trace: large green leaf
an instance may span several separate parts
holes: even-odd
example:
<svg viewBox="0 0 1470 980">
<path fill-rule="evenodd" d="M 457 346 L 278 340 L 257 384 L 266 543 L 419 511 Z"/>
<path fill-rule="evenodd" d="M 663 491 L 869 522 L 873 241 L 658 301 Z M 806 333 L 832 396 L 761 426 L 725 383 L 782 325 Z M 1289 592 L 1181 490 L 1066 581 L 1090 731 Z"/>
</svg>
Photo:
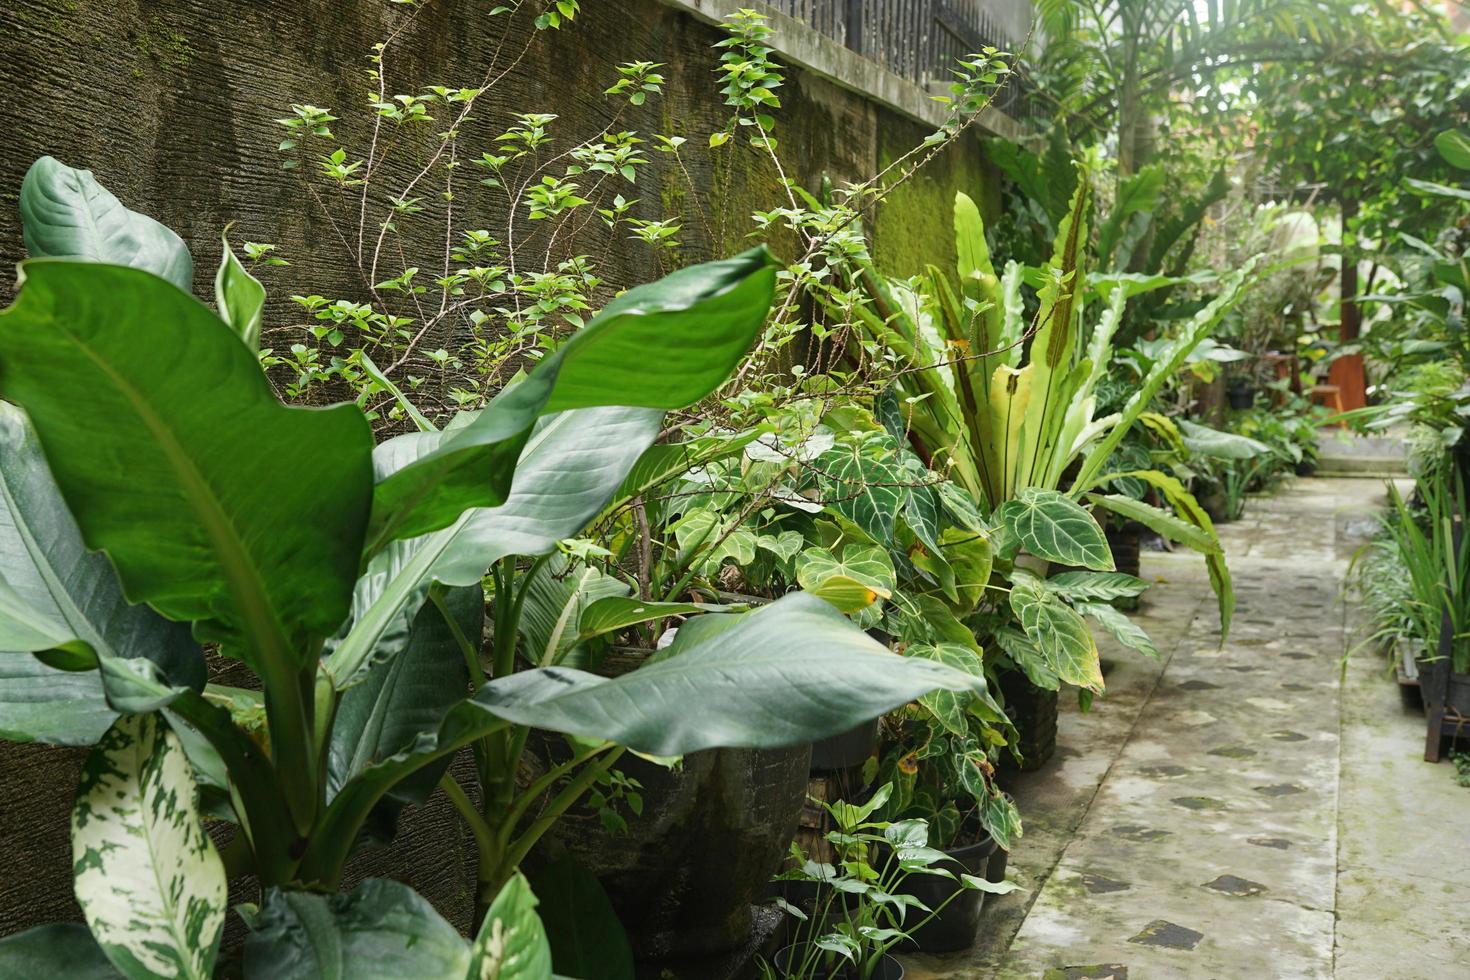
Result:
<svg viewBox="0 0 1470 980">
<path fill-rule="evenodd" d="M 1154 211 L 1158 205 L 1166 174 L 1162 165 L 1151 165 L 1143 168 L 1120 182 L 1113 206 L 1106 219 L 1099 228 L 1097 250 L 1099 265 L 1109 269 L 1126 264 L 1129 255 L 1114 257 L 1114 251 L 1125 222 L 1136 213 Z"/>
<path fill-rule="evenodd" d="M 97 182 L 90 171 L 73 169 L 46 155 L 33 163 L 22 183 L 19 200 L 26 249 L 31 258 L 69 258 L 134 267 L 164 278 L 186 292 L 192 289 L 193 263 L 185 244 L 177 235 L 150 217 L 130 211 Z"/>
<path fill-rule="evenodd" d="M 1088 499 L 1095 504 L 1129 519 L 1137 521 L 1169 540 L 1183 544 L 1193 550 L 1204 553 L 1218 550 L 1219 544 L 1203 529 L 1153 505 L 1119 494 L 1090 494 Z"/>
<path fill-rule="evenodd" d="M 531 871 L 531 881 L 542 904 L 542 919 L 552 951 L 552 964 L 557 973 L 582 980 L 633 980 L 635 973 L 634 959 L 630 944 L 608 896 L 595 875 L 568 857 Z"/>
<path fill-rule="evenodd" d="M 405 777 L 510 722 L 618 744 L 649 755 L 674 756 L 712 747 L 777 747 L 809 741 L 840 732 L 938 688 L 985 695 L 984 681 L 939 663 L 899 656 L 855 628 L 825 601 L 797 592 L 748 614 L 697 618 L 716 621 L 722 629 L 690 631 L 695 641 L 675 644 L 671 656 L 611 680 L 564 667 L 536 669 L 494 679 L 448 713 L 437 732 L 423 733 L 414 745 L 368 769 L 339 793 L 307 859 L 310 867 L 335 868 L 361 821 L 383 795 Z"/>
<path fill-rule="evenodd" d="M 1456 168 L 1462 170 L 1470 170 L 1470 138 L 1464 131 L 1451 129 L 1437 134 L 1434 140 L 1434 145 L 1442 158 Z"/>
<path fill-rule="evenodd" d="M 1094 619 L 1101 625 L 1118 641 L 1128 647 L 1155 659 L 1159 659 L 1159 652 L 1145 630 L 1133 621 L 1125 614 L 1107 603 L 1083 601 L 1076 603 L 1076 610 Z"/>
<path fill-rule="evenodd" d="M 817 458 L 812 465 L 821 475 L 821 490 L 829 507 L 855 524 L 875 542 L 892 545 L 895 524 L 909 496 L 909 484 L 914 480 L 895 459 L 890 438 L 885 433 L 880 437 L 836 445 Z"/>
<path fill-rule="evenodd" d="M 328 895 L 270 889 L 245 942 L 245 978 L 251 980 L 470 980 L 471 946 L 427 902 L 404 883 L 369 878 L 348 894 Z"/>
<path fill-rule="evenodd" d="M 1056 574 L 1047 579 L 1047 586 L 1071 599 L 1106 601 L 1123 597 L 1137 597 L 1149 588 L 1148 582 L 1134 576 L 1118 572 L 1080 572 L 1074 571 Z"/>
<path fill-rule="evenodd" d="M 58 923 L 41 926 L 0 939 L 0 976 L 20 980 L 27 978 L 51 978 L 55 980 L 116 980 L 119 976 L 87 928 L 79 923 Z"/>
<path fill-rule="evenodd" d="M 829 605 L 799 592 L 742 617 L 709 638 L 678 650 L 676 655 L 610 681 L 573 671 L 531 671 L 492 681 L 474 699 L 481 707 L 508 721 L 591 738 L 610 740 L 648 754 L 670 756 L 719 746 L 770 747 L 794 744 L 838 732 L 937 688 L 984 694 L 983 680 L 938 664 L 897 656 L 852 626 Z"/>
<path fill-rule="evenodd" d="M 627 597 L 632 587 L 596 566 L 570 562 L 556 554 L 551 561 L 537 569 L 532 578 L 523 585 L 525 596 L 518 626 L 525 641 L 525 657 L 532 665 L 552 666 L 562 662 L 582 638 L 581 624 L 586 613 L 597 603 Z"/>
<path fill-rule="evenodd" d="M 1271 447 L 1259 441 L 1236 433 L 1226 432 L 1182 418 L 1175 420 L 1184 444 L 1191 452 L 1212 458 L 1241 460 L 1271 453 Z"/>
<path fill-rule="evenodd" d="M 477 584 L 492 563 L 508 555 L 542 555 L 554 550 L 558 541 L 576 536 L 601 512 L 642 453 L 657 438 L 663 414 L 657 409 L 599 408 L 567 412 L 542 420 L 521 455 L 510 494 L 502 506 L 470 510 L 448 528 L 417 538 L 393 543 L 373 558 L 354 595 L 352 631 L 331 652 L 326 665 L 339 688 L 356 683 L 365 664 L 392 656 L 403 644 L 409 624 L 433 581 L 453 586 Z M 380 472 L 433 448 L 439 433 L 415 433 L 386 442 L 373 453 Z"/>
<path fill-rule="evenodd" d="M 1047 589 L 1044 581 L 1017 569 L 1010 593 L 1010 604 L 1030 640 L 1037 645 L 1046 660 L 1048 668 L 1062 681 L 1099 692 L 1103 686 L 1098 650 L 1091 633 L 1079 614 L 1054 593 Z"/>
<path fill-rule="evenodd" d="M 1065 495 L 1056 491 L 1025 488 L 999 509 L 998 515 L 1005 526 L 1031 554 L 1049 561 L 1101 571 L 1113 571 L 1114 563 L 1103 531 L 1088 511 Z"/>
<path fill-rule="evenodd" d="M 729 259 L 692 266 L 652 283 L 634 288 L 611 302 L 594 320 L 536 366 L 525 379 L 502 392 L 473 422 L 448 435 L 432 452 L 379 483 L 375 492 L 371 548 L 395 539 L 415 536 L 451 525 L 466 509 L 499 505 L 510 489 L 512 468 L 538 415 L 612 405 L 664 410 L 682 407 L 708 395 L 728 376 L 762 328 L 774 294 L 775 263 L 763 247 Z"/>
<path fill-rule="evenodd" d="M 971 646 L 953 643 L 911 645 L 905 651 L 905 656 L 920 657 L 951 666 L 974 677 L 981 686 L 985 684 L 983 659 L 979 652 Z M 955 734 L 964 735 L 969 734 L 969 721 L 965 709 L 973 698 L 971 693 L 940 689 L 921 696 L 918 700 L 944 728 Z"/>
<path fill-rule="evenodd" d="M 44 631 L 106 656 L 150 659 L 175 683 L 198 690 L 205 682 L 205 668 L 201 649 L 190 639 L 188 626 L 169 622 L 145 606 L 128 605 L 106 556 L 88 551 L 49 470 L 33 429 L 18 408 L 0 401 L 0 551 L 1 589 Z M 82 745 L 94 743 L 111 723 L 115 713 L 107 706 L 97 674 L 63 672 L 37 662 L 18 645 L 0 640 L 0 679 L 0 733 L 13 740 L 35 740 L 57 744 Z M 6 617 L 0 611 L 0 631 Z"/>
<path fill-rule="evenodd" d="M 296 671 L 306 635 L 330 636 L 347 616 L 370 502 L 370 429 L 353 405 L 322 409 L 286 408 L 275 399 L 254 357 L 205 306 L 162 280 L 136 269 L 51 260 L 26 262 L 26 280 L 16 304 L 0 313 L 0 395 L 25 407 L 45 449 L 50 468 L 89 547 L 109 553 L 129 600 L 148 603 L 173 620 L 202 621 L 195 634 L 239 649 L 265 675 Z"/>
<path fill-rule="evenodd" d="M 469 683 L 468 667 L 455 632 L 478 649 L 484 618 L 484 594 L 479 584 L 448 590 L 439 601 L 424 604 L 415 617 L 403 651 L 369 671 L 363 682 L 348 689 L 339 702 L 331 734 L 327 789 L 329 796 L 375 761 L 410 745 L 419 732 L 436 730 L 445 713 L 466 694 Z M 410 783 L 395 788 L 395 798 L 405 802 L 421 802 L 433 788 L 442 772 L 433 768 L 418 773 Z M 444 612 L 454 619 L 453 629 Z"/>
<path fill-rule="evenodd" d="M 76 896 L 95 938 L 115 967 L 132 980 L 151 980 L 159 976 L 207 980 L 211 975 L 226 911 L 227 889 L 223 865 L 200 821 L 191 766 L 177 737 L 154 714 L 121 717 L 92 750 L 84 767 L 72 820 L 72 842 Z"/>
<path fill-rule="evenodd" d="M 505 884 L 492 902 L 473 945 L 470 964 L 466 975 L 469 980 L 549 980 L 552 968 L 552 956 L 546 932 L 536 912 L 537 900 L 524 876 L 517 872 Z"/>
<path fill-rule="evenodd" d="M 798 555 L 796 565 L 797 580 L 803 589 L 828 601 L 841 611 L 849 613 L 865 609 L 880 599 L 889 598 L 896 587 L 896 573 L 891 559 L 886 550 L 876 546 L 850 543 L 843 546 L 840 558 L 826 548 L 809 548 Z"/>
</svg>

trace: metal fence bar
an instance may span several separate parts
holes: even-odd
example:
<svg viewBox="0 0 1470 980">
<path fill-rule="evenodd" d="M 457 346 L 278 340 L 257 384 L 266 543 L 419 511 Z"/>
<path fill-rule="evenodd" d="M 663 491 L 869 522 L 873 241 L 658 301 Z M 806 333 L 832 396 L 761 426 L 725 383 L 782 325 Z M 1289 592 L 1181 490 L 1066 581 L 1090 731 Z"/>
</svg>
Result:
<svg viewBox="0 0 1470 980">
<path fill-rule="evenodd" d="M 1012 50 L 1025 39 L 1006 36 L 999 23 L 1008 21 L 1004 13 L 991 10 L 993 3 L 1014 3 L 1014 0 L 768 0 L 771 6 L 919 86 L 950 82 L 955 61 L 986 46 Z M 1017 120 L 1039 112 L 1020 77 L 1015 76 L 996 102 L 996 108 Z"/>
</svg>

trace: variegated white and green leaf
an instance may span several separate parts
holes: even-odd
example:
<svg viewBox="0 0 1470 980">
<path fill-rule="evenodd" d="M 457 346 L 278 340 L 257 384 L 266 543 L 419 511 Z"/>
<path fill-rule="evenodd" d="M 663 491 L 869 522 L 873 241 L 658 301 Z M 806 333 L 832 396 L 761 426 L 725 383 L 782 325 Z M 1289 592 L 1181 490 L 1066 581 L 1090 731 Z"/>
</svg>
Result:
<svg viewBox="0 0 1470 980">
<path fill-rule="evenodd" d="M 211 975 L 226 911 L 227 885 L 222 862 L 200 821 L 191 765 L 178 738 L 155 714 L 120 717 L 95 745 L 84 767 L 72 819 L 73 858 L 76 896 L 95 938 L 114 966 L 128 978 L 151 980 L 161 977 L 207 980 Z"/>
<path fill-rule="evenodd" d="M 547 980 L 551 975 L 551 951 L 545 930 L 535 910 L 537 900 L 524 876 L 517 872 L 502 888 L 492 903 L 474 943 L 467 980 Z"/>
<path fill-rule="evenodd" d="M 1019 619 L 1027 637 L 1040 649 L 1047 666 L 1060 680 L 1093 690 L 1102 690 L 1103 684 L 1098 650 L 1091 633 L 1082 617 L 1056 594 L 1046 588 L 1045 583 L 1033 575 L 1017 569 L 1010 593 L 1010 606 Z"/>
</svg>

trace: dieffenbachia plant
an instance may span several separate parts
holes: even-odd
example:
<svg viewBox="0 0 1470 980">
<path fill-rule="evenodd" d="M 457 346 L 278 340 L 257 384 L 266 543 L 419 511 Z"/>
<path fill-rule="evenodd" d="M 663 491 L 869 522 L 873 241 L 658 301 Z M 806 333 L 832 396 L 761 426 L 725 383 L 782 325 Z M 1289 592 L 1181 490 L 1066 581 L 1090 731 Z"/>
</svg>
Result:
<svg viewBox="0 0 1470 980">
<path fill-rule="evenodd" d="M 222 891 L 207 880 L 221 859 L 198 831 L 182 749 L 214 808 L 240 825 L 222 860 L 287 897 L 296 889 L 335 891 L 353 850 L 404 804 L 423 800 L 460 749 L 474 744 L 483 807 L 462 807 L 481 848 L 482 909 L 487 912 L 531 844 L 627 750 L 668 757 L 717 746 L 781 746 L 824 737 L 935 689 L 973 690 L 984 682 L 937 662 L 892 655 L 821 600 L 797 593 L 756 612 L 692 618 L 659 663 L 612 680 L 558 666 L 527 666 L 517 652 L 526 572 L 599 514 L 658 435 L 663 412 L 701 399 L 725 379 L 760 330 L 774 293 L 775 265 L 763 249 L 687 269 L 626 293 L 480 411 L 376 446 L 358 407 L 290 408 L 274 398 L 251 347 L 249 302 L 223 319 L 158 273 L 169 268 L 143 257 L 130 268 L 62 240 L 67 257 L 24 262 L 19 299 L 0 314 L 0 388 L 6 460 L 0 514 L 0 670 L 20 681 L 0 688 L 0 728 L 9 738 L 95 745 L 75 819 L 79 899 L 108 962 L 128 976 L 153 976 L 149 963 L 179 961 L 174 976 L 207 976 L 222 919 Z M 567 735 L 574 758 L 525 788 L 515 783 L 519 757 L 533 728 Z M 259 677 L 259 693 L 203 685 L 202 644 L 213 644 Z M 493 651 L 479 655 L 486 570 L 494 578 Z M 85 193 L 78 228 L 117 202 Z M 98 806 L 87 794 L 100 785 L 134 804 Z M 163 888 L 169 869 L 193 866 L 185 889 Z M 380 894 L 342 912 L 388 915 Z M 442 785 L 460 803 L 467 794 L 449 779 Z"/>
</svg>

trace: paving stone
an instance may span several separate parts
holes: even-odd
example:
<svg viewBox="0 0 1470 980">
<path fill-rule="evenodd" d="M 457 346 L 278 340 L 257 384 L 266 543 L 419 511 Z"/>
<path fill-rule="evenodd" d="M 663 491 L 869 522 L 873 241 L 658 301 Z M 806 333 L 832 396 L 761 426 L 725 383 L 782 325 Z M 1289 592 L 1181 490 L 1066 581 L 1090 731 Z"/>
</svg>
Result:
<svg viewBox="0 0 1470 980">
<path fill-rule="evenodd" d="M 1049 969 L 1043 975 L 1043 980 L 1128 980 L 1128 968 L 1121 964 L 1101 964 L 1088 966 L 1072 966 Z"/>
<path fill-rule="evenodd" d="M 1238 897 L 1248 897 L 1258 895 L 1268 890 L 1264 885 L 1233 875 L 1225 874 L 1201 886 L 1222 893 Z"/>
<path fill-rule="evenodd" d="M 1216 690 L 1221 686 L 1207 681 L 1197 679 L 1193 679 L 1176 685 L 1179 690 L 1193 691 Z"/>
<path fill-rule="evenodd" d="M 1139 933 L 1127 941 L 1142 945 L 1164 947 L 1179 950 L 1192 951 L 1204 937 L 1204 933 L 1164 920 L 1160 919 L 1152 922 Z"/>
<path fill-rule="evenodd" d="M 1246 842 L 1257 846 L 1282 850 L 1288 850 L 1292 845 L 1291 841 L 1283 838 L 1268 837 L 1249 837 Z"/>
<path fill-rule="evenodd" d="M 1090 894 L 1104 894 L 1128 890 L 1131 886 L 1126 882 L 1113 879 L 1102 875 L 1086 873 L 1081 876 L 1082 885 Z"/>
<path fill-rule="evenodd" d="M 1139 770 L 1140 774 L 1150 778 L 1156 778 L 1163 779 L 1181 777 L 1189 774 L 1190 770 L 1182 766 L 1170 764 L 1144 767 Z"/>
<path fill-rule="evenodd" d="M 1280 730 L 1267 733 L 1267 737 L 1271 738 L 1278 741 L 1289 742 L 1298 742 L 1305 741 L 1310 737 L 1301 733 L 1288 730 Z"/>
<path fill-rule="evenodd" d="M 1258 754 L 1256 750 L 1240 746 L 1225 746 L 1209 750 L 1207 754 L 1235 759 L 1243 759 L 1252 757 Z"/>
<path fill-rule="evenodd" d="M 1274 784 L 1272 785 L 1254 787 L 1254 791 L 1268 797 L 1278 797 L 1292 795 L 1305 792 L 1304 787 L 1294 784 Z"/>
<path fill-rule="evenodd" d="M 1171 803 L 1190 810 L 1200 810 L 1217 811 L 1226 809 L 1227 805 L 1224 801 L 1214 798 L 1203 796 L 1192 796 L 1188 797 L 1176 797 L 1171 799 Z"/>
<path fill-rule="evenodd" d="M 1156 841 L 1170 835 L 1168 831 L 1138 826 L 1126 825 L 1111 828 L 1111 833 L 1134 841 L 1149 842 Z"/>
</svg>

